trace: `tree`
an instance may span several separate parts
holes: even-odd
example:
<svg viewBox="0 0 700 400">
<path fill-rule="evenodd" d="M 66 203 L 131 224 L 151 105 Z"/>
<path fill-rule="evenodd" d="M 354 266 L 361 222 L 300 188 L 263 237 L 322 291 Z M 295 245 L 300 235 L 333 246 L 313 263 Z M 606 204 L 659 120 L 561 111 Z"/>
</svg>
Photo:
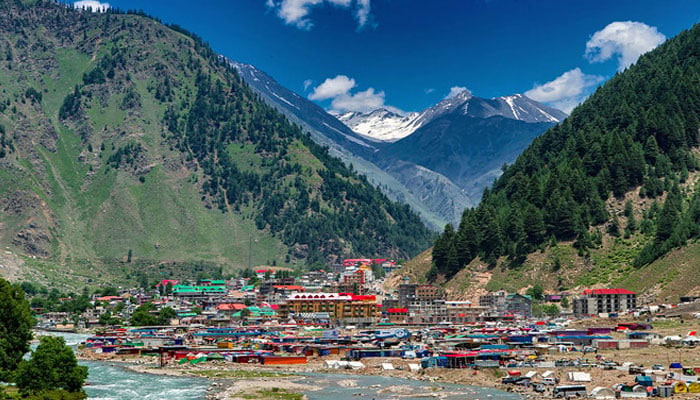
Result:
<svg viewBox="0 0 700 400">
<path fill-rule="evenodd" d="M 562 308 L 569 308 L 570 304 L 569 303 L 568 297 L 563 296 L 561 300 L 561 304 L 560 302 Z"/>
<path fill-rule="evenodd" d="M 176 318 L 177 314 L 172 308 L 168 307 L 165 307 L 160 310 L 158 317 L 160 326 L 161 325 L 169 325 L 171 319 Z"/>
<path fill-rule="evenodd" d="M 131 325 L 136 326 L 144 326 L 159 325 L 160 321 L 158 317 L 150 312 L 155 310 L 155 304 L 148 302 L 136 308 L 133 313 L 131 317 Z"/>
<path fill-rule="evenodd" d="M 8 281 L 0 278 L 0 380 L 9 381 L 10 373 L 16 369 L 25 353 L 29 351 L 29 342 L 32 338 L 32 329 L 34 322 L 30 312 L 30 307 L 24 296 L 24 292 L 20 287 L 11 285 Z"/>
<path fill-rule="evenodd" d="M 532 287 L 528 288 L 526 294 L 530 296 L 535 300 L 539 301 L 543 299 L 543 293 L 544 291 L 542 285 L 538 283 L 537 283 L 532 286 Z"/>
<path fill-rule="evenodd" d="M 117 325 L 121 324 L 121 319 L 112 315 L 111 311 L 106 311 L 106 312 L 99 316 L 99 323 L 102 325 Z"/>
<path fill-rule="evenodd" d="M 17 386 L 23 394 L 42 391 L 60 389 L 70 392 L 80 392 L 88 373 L 87 367 L 77 365 L 77 361 L 72 349 L 66 345 L 63 338 L 50 336 L 40 338 L 40 343 L 28 361 L 22 361 L 19 365 L 16 382 Z"/>
<path fill-rule="evenodd" d="M 106 287 L 101 290 L 102 297 L 103 296 L 117 296 L 119 295 L 117 289 L 113 287 Z"/>
</svg>

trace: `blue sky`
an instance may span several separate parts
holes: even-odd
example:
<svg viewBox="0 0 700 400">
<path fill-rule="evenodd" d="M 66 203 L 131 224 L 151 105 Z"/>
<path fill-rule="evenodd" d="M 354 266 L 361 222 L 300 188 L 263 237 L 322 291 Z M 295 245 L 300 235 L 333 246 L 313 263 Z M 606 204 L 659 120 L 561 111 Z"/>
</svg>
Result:
<svg viewBox="0 0 700 400">
<path fill-rule="evenodd" d="M 415 0 L 203 0 L 195 3 L 190 0 L 107 0 L 111 6 L 126 9 L 141 9 L 169 23 L 176 23 L 200 35 L 217 51 L 235 60 L 250 63 L 267 72 L 286 87 L 313 99 L 326 108 L 364 110 L 383 105 L 406 111 L 418 111 L 444 98 L 453 87 L 466 87 L 479 97 L 490 97 L 521 93 L 567 110 L 644 51 L 700 21 L 700 0 L 613 1 L 523 0 L 439 0 L 430 2 Z"/>
</svg>

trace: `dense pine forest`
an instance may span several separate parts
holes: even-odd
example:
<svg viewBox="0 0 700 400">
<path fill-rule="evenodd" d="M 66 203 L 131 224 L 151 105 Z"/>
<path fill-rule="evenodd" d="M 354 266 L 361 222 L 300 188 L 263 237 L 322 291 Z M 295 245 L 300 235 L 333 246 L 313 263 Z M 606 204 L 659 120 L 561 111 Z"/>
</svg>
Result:
<svg viewBox="0 0 700 400">
<path fill-rule="evenodd" d="M 513 165 L 504 167 L 503 175 L 484 193 L 480 206 L 465 211 L 458 228 L 448 225 L 435 243 L 433 251 L 433 266 L 428 273 L 429 280 L 441 275 L 450 278 L 476 257 L 491 265 L 504 257 L 511 266 L 520 265 L 528 254 L 558 241 L 572 241 L 580 256 L 586 257 L 590 249 L 600 245 L 602 235 L 627 236 L 639 231 L 651 238 L 638 253 L 633 263 L 635 267 L 644 266 L 676 247 L 700 236 L 700 196 L 688 180 L 699 168 L 697 157 L 700 131 L 700 25 L 696 25 L 640 58 L 636 64 L 612 78 L 572 112 L 570 117 L 535 140 Z M 621 226 L 617 213 L 610 211 L 606 203 L 634 190 L 640 198 L 652 199 L 651 206 L 643 210 L 641 217 L 635 218 L 632 201 L 628 200 L 624 207 L 625 226 Z"/>
<path fill-rule="evenodd" d="M 210 262 L 227 265 L 266 264 L 320 263 L 343 255 L 409 257 L 428 247 L 433 235 L 410 208 L 390 201 L 377 189 L 310 139 L 306 133 L 264 102 L 240 79 L 235 70 L 200 38 L 177 26 L 167 26 L 140 12 L 125 12 L 113 9 L 103 14 L 80 10 L 51 1 L 8 0 L 0 3 L 0 222 L 0 243 L 27 256 L 91 268 L 91 262 L 133 261 Z"/>
</svg>

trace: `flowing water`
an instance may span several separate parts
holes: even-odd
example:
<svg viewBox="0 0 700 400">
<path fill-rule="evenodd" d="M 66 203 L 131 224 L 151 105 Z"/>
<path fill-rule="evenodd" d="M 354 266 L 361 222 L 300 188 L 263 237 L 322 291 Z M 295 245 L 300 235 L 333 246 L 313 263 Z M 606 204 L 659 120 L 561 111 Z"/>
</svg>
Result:
<svg viewBox="0 0 700 400">
<path fill-rule="evenodd" d="M 399 399 L 404 400 L 414 399 L 439 398 L 445 400 L 515 400 L 522 399 L 519 395 L 481 387 L 435 383 L 406 379 L 378 376 L 331 374 L 320 373 L 316 374 L 305 374 L 304 382 L 322 387 L 322 390 L 307 392 L 309 400 Z M 209 382 L 204 379 L 153 375 L 134 372 L 112 363 L 99 361 L 79 361 L 89 368 L 88 385 L 84 387 L 90 399 L 111 400 L 137 399 L 156 400 L 205 400 Z M 88 335 L 65 333 L 51 333 L 64 337 L 68 345 L 75 346 L 86 339 Z"/>
<path fill-rule="evenodd" d="M 95 361 L 79 361 L 80 365 L 87 366 L 89 370 L 88 385 L 84 387 L 89 399 L 102 400 L 120 400 L 135 399 L 154 400 L 206 400 L 206 391 L 210 383 L 204 379 L 165 376 L 137 373 L 112 363 Z M 49 333 L 63 337 L 68 345 L 75 346 L 87 339 L 89 335 L 66 333 Z"/>
</svg>

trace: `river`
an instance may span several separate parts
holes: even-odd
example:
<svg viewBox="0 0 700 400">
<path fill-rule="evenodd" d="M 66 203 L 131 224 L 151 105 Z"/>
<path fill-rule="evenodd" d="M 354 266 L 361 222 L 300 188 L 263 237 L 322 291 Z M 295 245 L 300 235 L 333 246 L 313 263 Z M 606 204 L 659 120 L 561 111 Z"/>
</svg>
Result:
<svg viewBox="0 0 700 400">
<path fill-rule="evenodd" d="M 432 397 L 438 393 L 443 400 L 473 400 L 480 399 L 503 400 L 515 400 L 522 399 L 519 395 L 482 387 L 436 383 L 414 380 L 370 375 L 306 374 L 304 381 L 324 389 L 305 393 L 310 400 L 400 399 L 423 399 Z M 88 385 L 84 387 L 90 399 L 103 400 L 142 399 L 151 400 L 205 400 L 209 381 L 203 379 L 154 375 L 137 373 L 113 363 L 97 361 L 79 361 L 89 368 Z M 68 345 L 75 346 L 86 339 L 88 335 L 65 333 L 51 333 L 64 337 Z"/>
</svg>

